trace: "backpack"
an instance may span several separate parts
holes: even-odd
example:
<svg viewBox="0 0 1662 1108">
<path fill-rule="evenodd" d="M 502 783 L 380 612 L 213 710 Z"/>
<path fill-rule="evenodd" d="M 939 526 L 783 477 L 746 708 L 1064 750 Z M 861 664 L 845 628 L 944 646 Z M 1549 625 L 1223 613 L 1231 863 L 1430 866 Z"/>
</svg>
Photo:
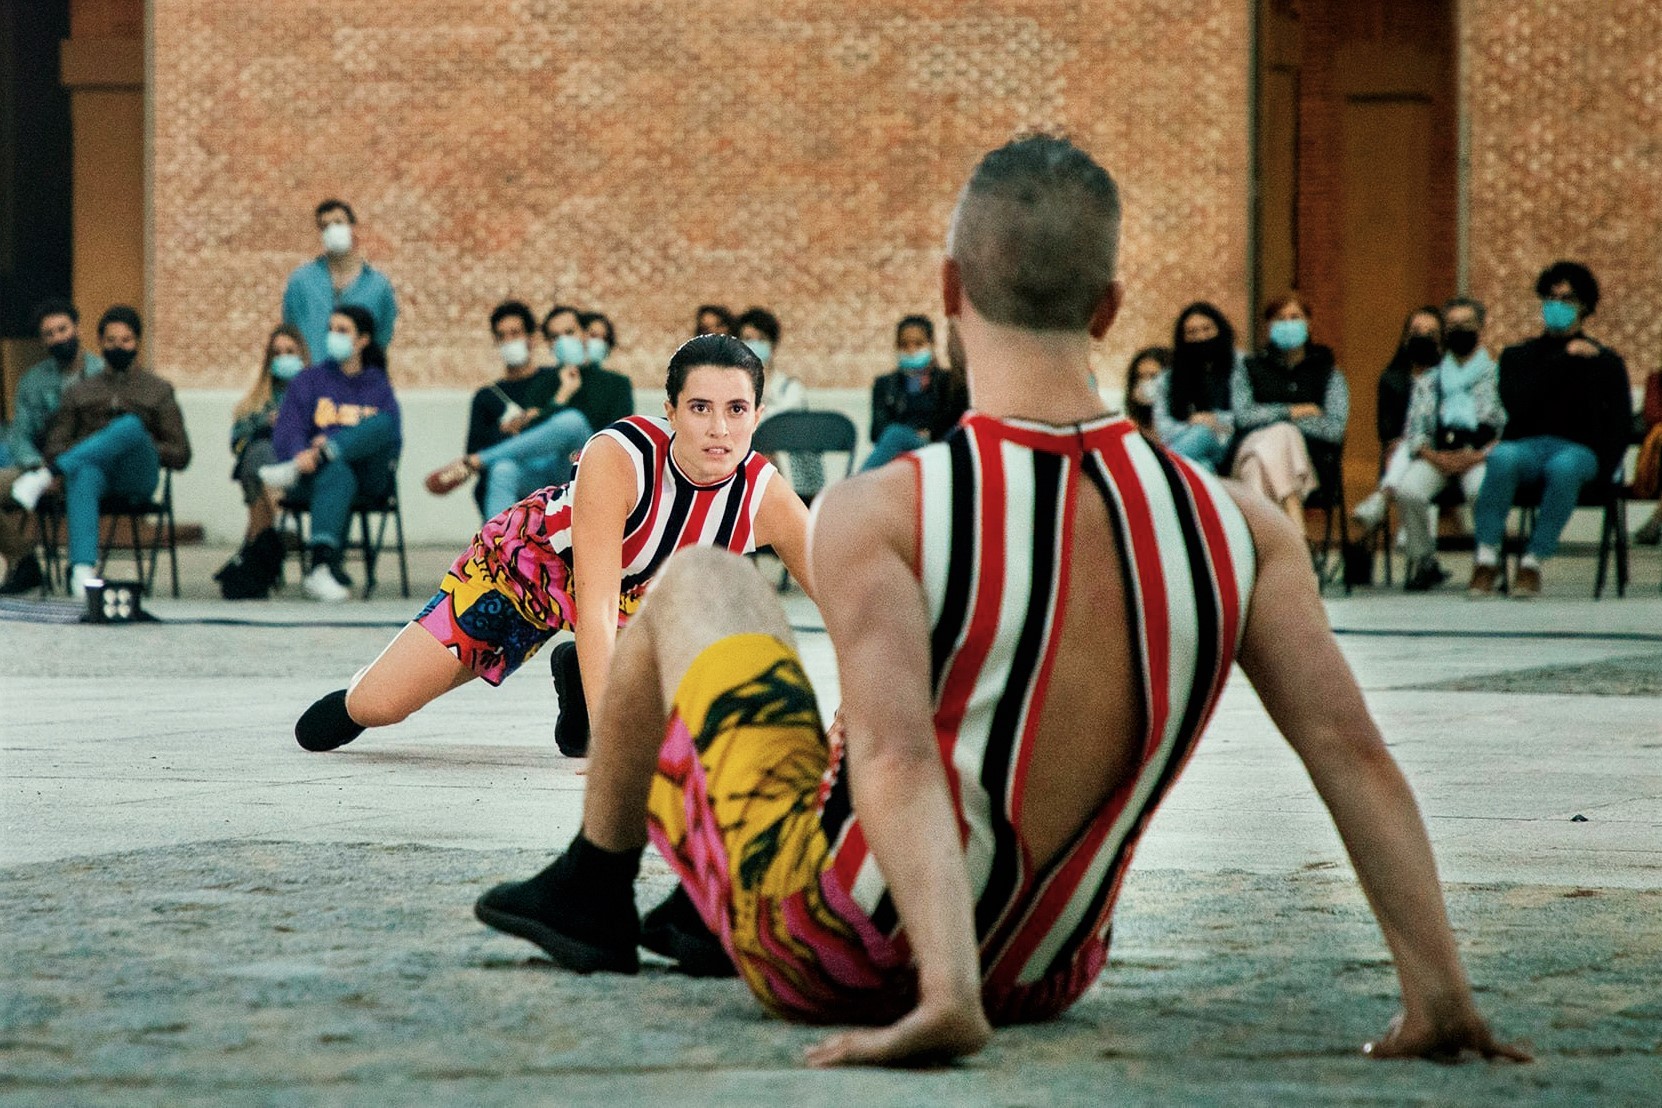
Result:
<svg viewBox="0 0 1662 1108">
<path fill-rule="evenodd" d="M 268 528 L 250 540 L 223 566 L 214 575 L 225 600 L 265 599 L 281 577 L 284 549 L 282 538 L 274 528 Z"/>
</svg>

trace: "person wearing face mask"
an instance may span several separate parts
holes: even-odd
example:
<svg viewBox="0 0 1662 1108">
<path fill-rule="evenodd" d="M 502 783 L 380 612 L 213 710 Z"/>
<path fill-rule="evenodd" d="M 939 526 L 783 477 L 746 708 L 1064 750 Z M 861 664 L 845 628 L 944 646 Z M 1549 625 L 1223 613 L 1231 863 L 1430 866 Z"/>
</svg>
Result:
<svg viewBox="0 0 1662 1108">
<path fill-rule="evenodd" d="M 374 339 L 375 321 L 366 308 L 348 304 L 332 313 L 324 347 L 326 357 L 297 376 L 288 386 L 273 427 L 273 445 L 280 462 L 260 468 L 259 475 L 266 486 L 292 500 L 308 505 L 311 516 L 310 552 L 311 569 L 302 580 L 303 591 L 313 598 L 331 603 L 346 600 L 353 584 L 340 563 L 353 501 L 360 495 L 383 497 L 395 487 L 396 467 L 402 441 L 400 408 L 388 375 L 386 353 Z"/>
<path fill-rule="evenodd" d="M 1171 371 L 1159 384 L 1160 395 L 1153 401 L 1152 416 L 1158 439 L 1174 452 L 1197 462 L 1215 473 L 1223 466 L 1234 437 L 1235 422 L 1231 406 L 1231 383 L 1243 356 L 1235 348 L 1235 332 L 1228 318 L 1210 302 L 1196 302 L 1181 310 L 1174 326 Z"/>
<path fill-rule="evenodd" d="M 908 315 L 897 324 L 895 342 L 895 369 L 875 379 L 872 387 L 870 437 L 874 448 L 859 468 L 863 471 L 877 468 L 896 457 L 945 436 L 967 409 L 967 396 L 961 396 L 956 377 L 936 362 L 934 324 L 926 315 Z"/>
<path fill-rule="evenodd" d="M 1479 341 L 1486 314 L 1481 301 L 1457 296 L 1443 306 L 1445 353 L 1435 368 L 1415 379 L 1400 447 L 1409 459 L 1395 485 L 1394 494 L 1402 510 L 1406 566 L 1405 591 L 1426 591 L 1444 582 L 1449 575 L 1435 560 L 1435 498 L 1450 481 L 1458 481 L 1468 501 L 1475 501 L 1481 487 L 1489 453 L 1508 419 L 1499 399 L 1497 363 Z"/>
<path fill-rule="evenodd" d="M 766 369 L 765 407 L 770 414 L 809 409 L 808 391 L 802 379 L 778 369 L 776 361 L 782 330 L 778 317 L 765 307 L 753 306 L 736 317 L 734 334 L 756 355 Z M 799 493 L 810 497 L 824 486 L 823 464 L 819 453 L 787 451 L 770 459 Z"/>
<path fill-rule="evenodd" d="M 1407 419 L 1410 394 L 1415 382 L 1442 360 L 1443 317 L 1436 307 L 1424 306 L 1410 312 L 1404 321 L 1397 350 L 1381 375 L 1377 388 L 1376 429 L 1381 443 L 1384 465 L 1379 487 L 1352 510 L 1352 521 L 1365 537 L 1383 524 L 1388 506 L 1413 456 L 1404 447 L 1404 430 Z"/>
<path fill-rule="evenodd" d="M 580 388 L 576 370 L 568 366 L 537 368 L 533 359 L 535 319 L 529 307 L 519 300 L 501 302 L 490 314 L 490 330 L 505 374 L 496 382 L 476 392 L 471 403 L 464 456 L 429 474 L 425 485 L 436 495 L 445 495 L 478 474 L 481 478 L 474 491 L 483 515 L 487 520 L 534 489 L 569 479 L 572 455 L 593 431 L 588 421 L 568 404 Z M 564 353 L 573 351 L 568 342 Z"/>
<path fill-rule="evenodd" d="M 30 540 L 27 516 L 51 481 L 42 451 L 48 425 L 59 406 L 66 387 L 105 370 L 105 363 L 96 351 L 84 348 L 79 339 L 79 310 L 67 300 L 48 300 L 37 305 L 34 312 L 37 334 L 48 355 L 25 371 L 18 383 L 13 406 L 14 419 L 6 431 L 6 442 L 11 459 L 0 471 L 0 594 L 13 595 L 41 587 L 45 577 Z"/>
<path fill-rule="evenodd" d="M 192 452 L 172 385 L 136 364 L 143 327 L 137 311 L 119 304 L 108 309 L 99 320 L 98 335 L 107 371 L 69 385 L 47 431 L 43 452 L 48 460 L 44 471 L 62 488 L 68 535 L 71 595 L 81 595 L 95 572 L 99 554 L 99 502 L 106 495 L 144 501 L 154 495 L 162 467 L 180 471 L 188 465 Z"/>
<path fill-rule="evenodd" d="M 1625 362 L 1616 352 L 1584 334 L 1584 322 L 1597 308 L 1601 291 L 1590 269 L 1574 261 L 1559 261 L 1542 271 L 1534 288 L 1541 302 L 1542 334 L 1504 349 L 1499 361 L 1499 396 L 1508 418 L 1500 441 L 1491 451 L 1473 512 L 1476 549 L 1468 592 L 1477 597 L 1494 595 L 1498 584 L 1500 551 L 1508 515 L 1522 486 L 1540 489 L 1539 511 L 1510 593 L 1517 598 L 1531 598 L 1540 595 L 1543 565 L 1552 557 L 1585 484 L 1610 479 L 1625 453 L 1632 430 L 1632 395 Z"/>
<path fill-rule="evenodd" d="M 374 322 L 374 341 L 384 351 L 392 342 L 398 310 L 395 293 L 387 277 L 364 260 L 357 239 L 357 225 L 354 210 L 343 200 L 330 198 L 317 205 L 314 216 L 324 253 L 295 269 L 287 281 L 282 304 L 282 321 L 298 329 L 310 350 L 323 351 L 332 313 L 341 306 L 356 305 L 368 311 Z"/>
<path fill-rule="evenodd" d="M 1155 442 L 1162 441 L 1157 429 L 1157 412 L 1167 393 L 1167 377 L 1171 364 L 1172 351 L 1164 346 L 1146 347 L 1134 354 L 1128 366 L 1126 376 L 1125 413 L 1137 426 L 1141 432 Z"/>
<path fill-rule="evenodd" d="M 279 462 L 273 443 L 273 427 L 289 384 L 310 361 L 310 352 L 297 328 L 282 323 L 268 335 L 266 349 L 253 384 L 234 408 L 230 444 L 235 461 L 231 478 L 241 486 L 248 515 L 244 541 L 238 552 L 213 575 L 226 599 L 264 599 L 280 575 L 285 548 L 275 526 L 278 513 L 278 495 L 266 487 L 259 474 L 260 469 Z"/>
<path fill-rule="evenodd" d="M 601 311 L 580 313 L 579 323 L 585 337 L 586 358 L 581 370 L 581 386 L 571 401 L 572 406 L 583 412 L 593 428 L 602 428 L 635 412 L 631 380 L 626 375 L 605 368 L 606 361 L 617 348 L 617 332 L 612 320 Z"/>
<path fill-rule="evenodd" d="M 1241 439 L 1232 475 L 1281 506 L 1300 531 L 1304 530 L 1304 501 L 1320 485 L 1341 480 L 1340 451 L 1348 418 L 1348 388 L 1329 348 L 1310 341 L 1308 308 L 1296 292 L 1271 300 L 1264 312 L 1268 344 L 1242 363 L 1232 379 L 1232 405 Z"/>
</svg>

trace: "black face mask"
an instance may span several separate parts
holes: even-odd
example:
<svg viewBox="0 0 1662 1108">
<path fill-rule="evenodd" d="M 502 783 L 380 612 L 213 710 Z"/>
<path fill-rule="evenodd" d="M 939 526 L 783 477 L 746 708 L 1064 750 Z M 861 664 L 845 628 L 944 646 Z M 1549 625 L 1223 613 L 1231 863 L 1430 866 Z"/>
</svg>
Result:
<svg viewBox="0 0 1662 1108">
<path fill-rule="evenodd" d="M 1429 336 L 1412 336 L 1404 346 L 1404 352 L 1415 365 L 1423 367 L 1433 366 L 1440 361 L 1440 350 L 1437 340 Z"/>
<path fill-rule="evenodd" d="M 51 357 L 61 365 L 66 365 L 76 357 L 79 351 L 78 337 L 73 337 L 48 345 L 47 351 Z"/>
<path fill-rule="evenodd" d="M 1221 335 L 1204 341 L 1184 344 L 1179 348 L 1180 354 L 1185 362 L 1201 368 L 1216 370 L 1233 368 L 1233 352 L 1226 338 Z"/>
<path fill-rule="evenodd" d="M 1463 329 L 1450 329 L 1445 336 L 1445 344 L 1447 348 L 1456 358 L 1465 359 L 1476 349 L 1478 342 L 1478 334 L 1475 330 Z"/>
<path fill-rule="evenodd" d="M 116 347 L 103 350 L 103 358 L 110 368 L 118 372 L 127 370 L 136 359 L 137 351 L 130 349 Z"/>
</svg>

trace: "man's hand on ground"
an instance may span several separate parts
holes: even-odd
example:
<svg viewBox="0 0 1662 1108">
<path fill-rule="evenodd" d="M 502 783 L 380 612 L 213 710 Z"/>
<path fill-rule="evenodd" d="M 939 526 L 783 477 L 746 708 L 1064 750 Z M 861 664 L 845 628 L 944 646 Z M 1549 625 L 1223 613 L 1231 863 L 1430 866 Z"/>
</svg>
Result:
<svg viewBox="0 0 1662 1108">
<path fill-rule="evenodd" d="M 811 1066 L 823 1068 L 840 1065 L 917 1065 L 942 1063 L 978 1052 L 990 1040 L 992 1032 L 977 998 L 949 1007 L 928 1008 L 921 1006 L 888 1027 L 847 1031 L 834 1035 L 810 1048 L 804 1057 Z"/>
<path fill-rule="evenodd" d="M 1532 1056 L 1523 1048 L 1496 1041 L 1490 1029 L 1480 1016 L 1473 1012 L 1468 1016 L 1455 1022 L 1439 1022 L 1398 1014 L 1391 1022 L 1384 1036 L 1363 1046 L 1363 1052 L 1374 1059 L 1421 1058 L 1448 1063 L 1462 1062 L 1468 1052 L 1487 1060 L 1502 1059 L 1517 1062 L 1532 1062 Z"/>
</svg>

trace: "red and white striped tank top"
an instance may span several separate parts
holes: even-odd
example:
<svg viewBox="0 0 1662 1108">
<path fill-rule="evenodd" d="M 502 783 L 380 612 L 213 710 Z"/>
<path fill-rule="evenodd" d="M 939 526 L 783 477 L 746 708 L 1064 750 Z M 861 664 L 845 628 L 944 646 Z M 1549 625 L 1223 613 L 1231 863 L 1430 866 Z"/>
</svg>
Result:
<svg viewBox="0 0 1662 1108">
<path fill-rule="evenodd" d="M 1112 906 L 1138 838 L 1199 738 L 1224 687 L 1242 633 L 1256 554 L 1244 518 L 1215 477 L 1149 444 L 1128 420 L 1107 418 L 1064 429 L 971 413 L 950 437 L 908 456 L 919 474 L 919 573 L 930 611 L 936 736 L 965 841 L 989 1017 L 1000 1023 L 1048 1017 L 1061 1011 L 1092 983 L 1105 961 Z M 1122 553 L 1132 642 L 1147 719 L 1139 767 L 1062 852 L 1041 868 L 1027 862 L 1018 832 L 1026 769 L 1044 707 L 1067 602 L 1075 541 L 1073 504 L 1083 481 L 1103 498 Z M 825 803 L 824 820 L 839 881 L 882 934 L 895 936 L 900 928 L 892 901 L 849 808 L 845 781 L 837 781 Z"/>
<path fill-rule="evenodd" d="M 635 471 L 636 499 L 624 525 L 619 615 L 632 615 L 664 561 L 677 549 L 689 546 L 717 547 L 743 554 L 756 550 L 754 526 L 768 483 L 778 470 L 764 457 L 750 450 L 730 477 L 709 485 L 698 484 L 680 470 L 670 451 L 673 434 L 667 421 L 655 417 L 629 416 L 606 427 L 593 437 L 610 439 L 627 451 Z M 575 480 L 552 490 L 545 513 L 549 543 L 568 567 L 571 563 L 571 515 Z"/>
</svg>

